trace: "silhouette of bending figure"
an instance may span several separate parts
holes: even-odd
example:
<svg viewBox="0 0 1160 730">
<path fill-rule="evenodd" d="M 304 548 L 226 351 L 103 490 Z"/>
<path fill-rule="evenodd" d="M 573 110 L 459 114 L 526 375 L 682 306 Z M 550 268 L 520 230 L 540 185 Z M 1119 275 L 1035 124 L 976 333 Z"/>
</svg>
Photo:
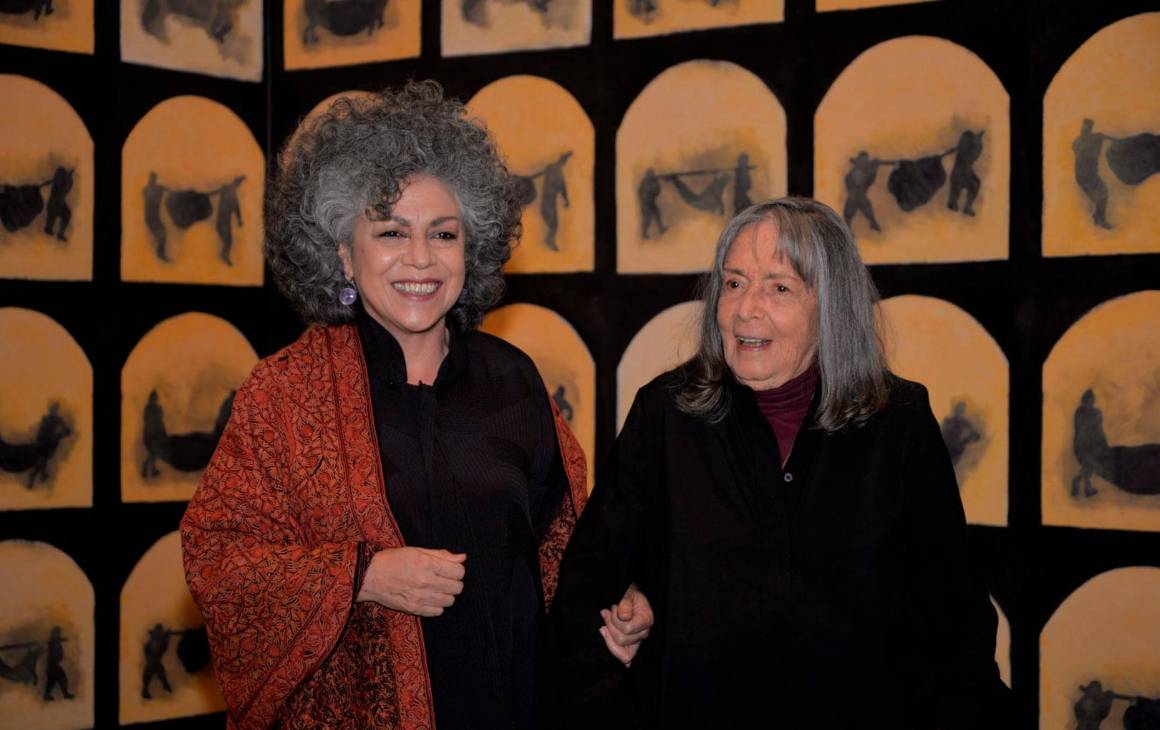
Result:
<svg viewBox="0 0 1160 730">
<path fill-rule="evenodd" d="M 216 230 L 222 245 L 218 256 L 228 265 L 232 265 L 230 254 L 232 246 L 232 219 L 236 217 L 237 224 L 240 228 L 243 224 L 240 205 L 237 193 L 238 188 L 245 179 L 245 174 L 235 177 L 232 183 L 224 185 L 216 191 L 219 196 L 216 223 Z"/>
<path fill-rule="evenodd" d="M 567 401 L 565 389 L 563 385 L 558 385 L 552 395 L 553 400 L 562 414 L 569 423 L 573 420 L 574 412 L 573 406 Z"/>
<path fill-rule="evenodd" d="M 153 389 L 143 412 L 143 442 L 148 454 L 141 467 L 142 478 L 147 479 L 160 475 L 156 462 L 160 459 L 180 471 L 197 471 L 205 468 L 211 458 L 229 417 L 236 391 L 231 390 L 222 403 L 212 432 L 196 432 L 169 435 L 164 423 L 164 412 Z"/>
<path fill-rule="evenodd" d="M 960 136 L 955 152 L 955 161 L 950 176 L 950 187 L 947 207 L 951 210 L 957 211 L 960 192 L 966 190 L 966 197 L 962 212 L 967 215 L 975 216 L 972 206 L 980 190 L 981 181 L 973 169 L 973 165 L 980 158 L 983 148 L 982 138 L 986 130 L 975 133 L 967 129 Z"/>
<path fill-rule="evenodd" d="M 0 438 L 0 470 L 12 473 L 29 472 L 25 487 L 31 490 L 38 481 L 45 482 L 49 476 L 49 463 L 55 454 L 62 440 L 73 432 L 67 423 L 59 414 L 59 404 L 54 402 L 39 422 L 34 440 L 29 443 L 9 443 Z"/>
<path fill-rule="evenodd" d="M 1094 203 L 1093 221 L 1096 225 L 1109 230 L 1113 228 L 1106 216 L 1109 192 L 1099 173 L 1099 160 L 1102 146 L 1108 136 L 1093 132 L 1094 121 L 1084 118 L 1079 136 L 1074 140 L 1072 146 L 1075 156 L 1075 178 L 1082 191 Z"/>
<path fill-rule="evenodd" d="M 649 226 L 655 221 L 658 230 L 658 234 L 663 235 L 667 229 L 662 220 L 659 206 L 657 201 L 661 193 L 661 183 L 654 170 L 649 167 L 637 189 L 638 200 L 642 224 L 642 238 L 649 239 Z"/>
<path fill-rule="evenodd" d="M 141 695 L 145 699 L 151 699 L 150 685 L 154 677 L 158 678 L 166 692 L 172 693 L 172 689 L 168 681 L 167 676 L 162 660 L 169 646 L 171 633 L 163 627 L 161 623 L 156 623 L 154 627 L 149 631 L 148 638 L 144 646 L 145 663 Z"/>
<path fill-rule="evenodd" d="M 546 166 L 543 171 L 540 212 L 547 228 L 545 243 L 552 251 L 557 251 L 556 237 L 559 223 L 556 198 L 561 198 L 565 208 L 570 207 L 564 175 L 563 168 L 572 155 L 572 151 L 567 151 L 560 156 L 557 161 Z"/>
<path fill-rule="evenodd" d="M 45 685 L 43 696 L 44 700 L 49 701 L 53 700 L 52 692 L 54 688 L 59 687 L 62 698 L 72 700 L 75 696 L 68 691 L 68 678 L 61 665 L 64 657 L 63 641 L 60 626 L 53 626 L 47 643 Z"/>
<path fill-rule="evenodd" d="M 684 202 L 694 208 L 708 212 L 721 214 L 725 212 L 723 196 L 725 186 L 729 183 L 730 176 L 715 172 L 711 182 L 700 192 L 693 191 L 681 178 L 681 173 L 673 173 L 664 176 L 664 179 L 673 184 Z"/>
<path fill-rule="evenodd" d="M 46 206 L 46 215 L 44 232 L 49 235 L 53 235 L 56 228 L 55 237 L 61 241 L 66 241 L 65 231 L 71 220 L 71 210 L 66 198 L 73 186 L 73 170 L 68 170 L 58 165 L 50 182 L 51 186 Z"/>
<path fill-rule="evenodd" d="M 891 163 L 876 158 L 872 159 L 866 151 L 862 149 L 855 157 L 850 159 L 851 169 L 845 176 L 844 181 L 847 193 L 843 214 L 847 226 L 852 226 L 853 217 L 860 212 L 866 217 L 872 230 L 880 233 L 881 229 L 875 217 L 872 204 L 868 196 L 868 191 L 875 181 L 879 166 Z"/>
<path fill-rule="evenodd" d="M 1071 496 L 1079 496 L 1081 484 L 1085 496 L 1093 496 L 1099 492 L 1091 483 L 1092 473 L 1106 473 L 1110 471 L 1111 451 L 1103 428 L 1102 413 L 1095 405 L 1094 392 L 1089 388 L 1083 394 L 1074 415 L 1074 427 L 1073 448 L 1075 456 L 1081 466 L 1079 473 L 1072 479 Z"/>
<path fill-rule="evenodd" d="M 157 176 L 156 172 L 150 172 L 149 179 L 142 192 L 143 196 L 144 214 L 146 225 L 154 239 L 154 245 L 157 256 L 163 261 L 169 261 L 166 251 L 166 230 L 161 217 L 162 201 L 167 189 L 157 183 Z"/>
<path fill-rule="evenodd" d="M 965 416 L 966 404 L 962 401 L 957 401 L 954 406 L 952 414 L 943 420 L 941 426 L 941 433 L 953 463 L 956 467 L 969 445 L 981 439 L 981 435 Z"/>
<path fill-rule="evenodd" d="M 739 155 L 733 176 L 734 182 L 734 198 L 733 211 L 735 215 L 753 204 L 749 194 L 752 184 L 748 154 L 744 152 Z"/>
</svg>

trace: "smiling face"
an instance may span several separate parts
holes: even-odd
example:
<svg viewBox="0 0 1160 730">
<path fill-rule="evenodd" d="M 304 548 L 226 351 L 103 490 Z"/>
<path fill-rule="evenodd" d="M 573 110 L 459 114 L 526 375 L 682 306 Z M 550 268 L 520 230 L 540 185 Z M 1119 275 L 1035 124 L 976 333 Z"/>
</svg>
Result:
<svg viewBox="0 0 1160 730">
<path fill-rule="evenodd" d="M 416 175 L 405 183 L 388 219 L 376 220 L 363 213 L 356 219 L 350 246 L 340 246 L 339 251 L 347 278 L 353 280 L 368 313 L 401 343 L 429 335 L 442 338 L 447 314 L 459 297 L 465 281 L 464 226 L 460 209 L 450 189 L 440 180 L 429 175 Z"/>
<path fill-rule="evenodd" d="M 742 228 L 732 244 L 724 262 L 723 287 L 717 303 L 717 322 L 723 339 L 724 359 L 737 380 L 755 390 L 766 390 L 778 387 L 806 370 L 814 361 L 817 344 L 817 294 L 798 275 L 787 257 L 777 253 L 778 228 L 774 221 L 766 219 Z"/>
</svg>

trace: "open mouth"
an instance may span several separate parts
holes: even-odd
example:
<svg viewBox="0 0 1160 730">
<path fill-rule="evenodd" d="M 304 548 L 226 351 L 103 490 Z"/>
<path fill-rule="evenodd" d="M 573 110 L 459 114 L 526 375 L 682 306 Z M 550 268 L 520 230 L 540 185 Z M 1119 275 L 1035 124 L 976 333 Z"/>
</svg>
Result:
<svg viewBox="0 0 1160 730">
<path fill-rule="evenodd" d="M 768 339 L 755 338 L 738 336 L 736 339 L 743 348 L 759 348 L 763 347 L 772 341 Z"/>
<path fill-rule="evenodd" d="M 420 282 L 410 281 L 405 281 L 401 282 L 395 282 L 391 285 L 401 293 L 413 296 L 427 296 L 432 294 L 441 286 L 441 282 L 433 281 Z"/>
</svg>

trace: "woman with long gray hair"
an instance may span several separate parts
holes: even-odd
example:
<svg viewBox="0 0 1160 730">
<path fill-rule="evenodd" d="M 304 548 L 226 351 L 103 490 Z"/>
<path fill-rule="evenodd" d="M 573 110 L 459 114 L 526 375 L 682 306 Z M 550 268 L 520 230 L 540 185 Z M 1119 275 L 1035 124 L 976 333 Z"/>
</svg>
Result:
<svg viewBox="0 0 1160 730">
<path fill-rule="evenodd" d="M 585 459 L 529 358 L 517 349 L 475 329 L 503 292 L 501 270 L 519 229 L 517 188 L 486 131 L 432 81 L 359 97 L 344 97 L 304 123 L 288 145 L 268 195 L 266 257 L 282 291 L 312 326 L 293 344 L 259 363 L 237 393 L 226 430 L 181 523 L 186 576 L 205 623 L 232 727 L 242 728 L 435 728 L 536 728 L 537 655 L 541 617 L 552 597 L 559 559 L 586 495 Z M 629 661 L 650 614 L 636 592 L 622 600 L 630 621 L 605 628 L 616 656 Z"/>
<path fill-rule="evenodd" d="M 564 557 L 549 632 L 555 657 L 553 677 L 563 716 L 577 727 L 977 728 L 1006 725 L 1006 695 L 994 661 L 996 618 L 985 589 L 973 574 L 955 475 L 924 387 L 889 373 L 876 327 L 877 292 L 848 229 L 830 208 L 806 198 L 784 198 L 751 206 L 730 221 L 718 241 L 713 267 L 705 277 L 700 347 L 692 359 L 641 388 Z M 600 654 L 599 623 L 591 613 L 613 601 L 634 581 L 655 608 L 656 623 L 630 668 L 621 667 Z"/>
</svg>

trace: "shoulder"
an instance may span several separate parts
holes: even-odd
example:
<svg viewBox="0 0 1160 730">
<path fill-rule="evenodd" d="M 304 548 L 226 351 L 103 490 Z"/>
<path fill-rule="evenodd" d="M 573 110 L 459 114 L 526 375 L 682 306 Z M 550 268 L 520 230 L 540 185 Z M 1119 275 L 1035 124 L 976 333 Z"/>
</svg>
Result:
<svg viewBox="0 0 1160 730">
<path fill-rule="evenodd" d="M 927 388 L 921 383 L 902 378 L 892 373 L 887 373 L 888 398 L 883 410 L 916 413 L 930 412 L 929 394 Z"/>
<path fill-rule="evenodd" d="M 683 386 L 689 379 L 687 372 L 688 362 L 658 375 L 644 385 L 640 387 L 634 397 L 634 407 L 640 408 L 654 414 L 669 411 L 680 414 L 677 404 L 677 396 Z"/>
<path fill-rule="evenodd" d="M 260 360 L 255 366 L 240 388 L 240 393 L 264 392 L 269 393 L 292 391 L 299 387 L 311 387 L 310 379 L 302 374 L 315 368 L 325 360 L 326 353 L 331 349 L 330 337 L 347 335 L 354 328 L 347 325 L 309 326 L 295 342 Z"/>
<path fill-rule="evenodd" d="M 533 360 L 524 351 L 502 338 L 477 330 L 473 330 L 461 335 L 463 346 L 473 363 L 482 363 L 493 377 L 517 373 L 536 381 L 541 381 L 541 376 Z"/>
</svg>

